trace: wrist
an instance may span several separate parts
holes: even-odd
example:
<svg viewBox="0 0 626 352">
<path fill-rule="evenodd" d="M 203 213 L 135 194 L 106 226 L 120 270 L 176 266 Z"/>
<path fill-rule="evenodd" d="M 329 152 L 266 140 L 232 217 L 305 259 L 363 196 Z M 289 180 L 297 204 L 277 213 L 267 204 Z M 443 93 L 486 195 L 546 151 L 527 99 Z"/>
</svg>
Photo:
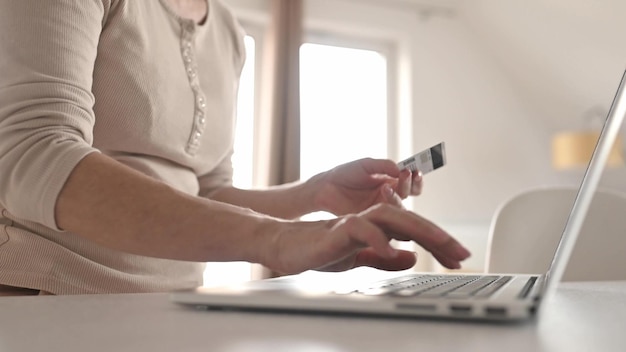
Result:
<svg viewBox="0 0 626 352">
<path fill-rule="evenodd" d="M 332 204 L 330 202 L 331 197 L 326 196 L 328 193 L 327 188 L 329 187 L 328 176 L 329 171 L 315 175 L 306 182 L 309 191 L 307 192 L 309 201 L 311 204 L 311 212 L 322 211 L 326 212 L 333 213 L 332 208 Z"/>
<path fill-rule="evenodd" d="M 249 261 L 260 264 L 274 271 L 280 271 L 282 267 L 280 258 L 283 253 L 283 245 L 284 239 L 289 230 L 291 221 L 275 218 L 264 218 L 258 225 L 255 230 L 254 236 L 255 240 L 253 245 L 250 246 Z"/>
<path fill-rule="evenodd" d="M 289 192 L 287 196 L 290 200 L 289 204 L 291 204 L 291 211 L 296 213 L 295 216 L 289 217 L 289 219 L 295 219 L 303 215 L 323 210 L 320 205 L 319 199 L 320 189 L 323 185 L 323 181 L 320 174 L 313 177 L 303 182 L 296 183 L 289 187 Z"/>
<path fill-rule="evenodd" d="M 260 258 L 258 262 L 272 271 L 287 275 L 295 274 L 315 268 L 320 259 L 314 253 L 319 251 L 319 241 L 325 231 L 329 228 L 328 221 L 292 221 L 278 220 L 278 221 L 266 223 L 263 230 L 259 230 L 265 232 L 258 237 L 263 239 L 257 248 Z"/>
</svg>

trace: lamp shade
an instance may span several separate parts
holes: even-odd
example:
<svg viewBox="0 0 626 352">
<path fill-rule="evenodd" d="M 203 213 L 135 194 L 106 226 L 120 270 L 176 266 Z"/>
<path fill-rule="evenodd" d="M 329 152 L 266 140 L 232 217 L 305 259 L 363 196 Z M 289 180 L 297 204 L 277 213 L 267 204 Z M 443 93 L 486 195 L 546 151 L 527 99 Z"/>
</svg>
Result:
<svg viewBox="0 0 626 352">
<path fill-rule="evenodd" d="M 590 160 L 600 133 L 593 131 L 570 131 L 556 134 L 553 138 L 552 143 L 552 157 L 554 169 L 562 169 L 583 168 L 587 166 Z M 624 163 L 622 149 L 622 141 L 621 136 L 618 136 L 611 150 L 607 163 L 608 166 L 613 167 L 622 166 Z"/>
</svg>

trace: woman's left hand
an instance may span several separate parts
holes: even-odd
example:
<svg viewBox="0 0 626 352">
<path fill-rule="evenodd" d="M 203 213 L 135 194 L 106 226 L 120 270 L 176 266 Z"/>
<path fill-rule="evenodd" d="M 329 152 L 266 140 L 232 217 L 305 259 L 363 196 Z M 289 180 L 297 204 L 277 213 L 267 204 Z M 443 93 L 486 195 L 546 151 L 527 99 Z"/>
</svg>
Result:
<svg viewBox="0 0 626 352">
<path fill-rule="evenodd" d="M 342 215 L 360 212 L 376 204 L 385 203 L 402 207 L 402 200 L 411 195 L 416 196 L 422 192 L 423 183 L 421 173 L 408 170 L 400 170 L 392 160 L 365 158 L 338 166 L 326 172 L 316 175 L 308 181 L 318 185 L 314 201 L 319 208 L 337 215 Z"/>
</svg>

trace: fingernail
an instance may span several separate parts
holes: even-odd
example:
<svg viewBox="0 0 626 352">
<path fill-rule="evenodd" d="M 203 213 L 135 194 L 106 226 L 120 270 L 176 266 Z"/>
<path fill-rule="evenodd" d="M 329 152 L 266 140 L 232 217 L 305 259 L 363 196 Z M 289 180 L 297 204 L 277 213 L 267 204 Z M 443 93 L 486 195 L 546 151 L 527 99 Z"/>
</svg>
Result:
<svg viewBox="0 0 626 352">
<path fill-rule="evenodd" d="M 461 246 L 457 246 L 456 251 L 457 256 L 462 260 L 467 259 L 471 254 L 467 249 Z"/>
<path fill-rule="evenodd" d="M 390 258 L 393 258 L 397 256 L 399 251 L 392 247 L 388 247 L 387 253 L 388 252 Z"/>
<path fill-rule="evenodd" d="M 383 191 L 385 196 L 389 199 L 390 199 L 393 197 L 394 191 L 389 184 L 384 184 L 383 187 Z"/>
</svg>

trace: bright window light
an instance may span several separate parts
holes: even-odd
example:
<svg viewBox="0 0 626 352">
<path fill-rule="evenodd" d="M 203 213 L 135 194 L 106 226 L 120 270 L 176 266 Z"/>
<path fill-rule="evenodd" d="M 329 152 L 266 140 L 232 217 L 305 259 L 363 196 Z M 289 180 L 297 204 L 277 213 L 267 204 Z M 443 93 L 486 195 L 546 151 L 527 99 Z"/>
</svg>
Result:
<svg viewBox="0 0 626 352">
<path fill-rule="evenodd" d="M 238 97 L 236 130 L 234 152 L 232 159 L 234 171 L 233 180 L 234 186 L 240 188 L 251 188 L 253 180 L 253 142 L 254 120 L 255 54 L 255 41 L 253 37 L 245 36 L 246 60 L 241 76 Z M 247 281 L 251 279 L 251 265 L 246 262 L 212 262 L 207 264 L 204 274 L 204 286 L 212 286 Z"/>
<path fill-rule="evenodd" d="M 301 177 L 305 179 L 342 163 L 364 157 L 387 157 L 387 66 L 385 57 L 378 52 L 374 51 L 307 43 L 301 47 Z"/>
<path fill-rule="evenodd" d="M 233 182 L 234 186 L 245 189 L 252 187 L 253 177 L 253 147 L 254 133 L 255 71 L 255 42 L 254 38 L 250 36 L 245 36 L 246 60 L 241 76 L 238 97 L 236 130 L 234 153 L 232 160 L 234 169 Z"/>
<path fill-rule="evenodd" d="M 387 60 L 380 52 L 319 44 L 305 43 L 301 48 L 300 78 L 301 84 L 301 179 L 305 180 L 316 174 L 327 170 L 335 166 L 364 157 L 388 158 L 387 129 L 388 122 L 387 103 Z M 317 213 L 304 217 L 309 220 L 327 218 L 329 214 Z"/>
</svg>

